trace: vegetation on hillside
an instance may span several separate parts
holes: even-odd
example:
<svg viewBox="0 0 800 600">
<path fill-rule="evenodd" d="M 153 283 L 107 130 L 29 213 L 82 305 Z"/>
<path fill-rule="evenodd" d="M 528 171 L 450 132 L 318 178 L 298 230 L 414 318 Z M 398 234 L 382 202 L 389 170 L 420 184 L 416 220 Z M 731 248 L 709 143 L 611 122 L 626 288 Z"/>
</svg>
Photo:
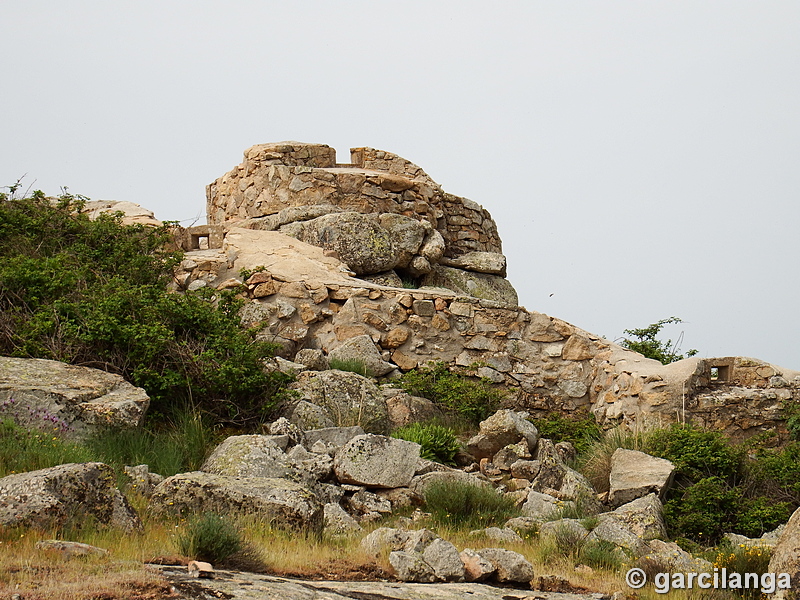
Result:
<svg viewBox="0 0 800 600">
<path fill-rule="evenodd" d="M 620 345 L 652 359 L 657 360 L 666 365 L 679 360 L 696 355 L 698 351 L 692 348 L 683 355 L 679 347 L 683 334 L 674 342 L 670 339 L 663 341 L 657 337 L 665 325 L 683 323 L 681 319 L 673 316 L 656 322 L 644 328 L 636 329 L 625 329 L 624 333 L 630 337 L 623 338 Z"/>
<path fill-rule="evenodd" d="M 264 419 L 279 399 L 289 378 L 281 373 L 266 373 L 261 362 L 274 351 L 269 344 L 255 340 L 253 332 L 241 328 L 238 312 L 242 302 L 231 292 L 168 293 L 166 287 L 182 254 L 169 250 L 169 226 L 159 228 L 122 224 L 120 216 L 105 214 L 92 221 L 80 211 L 85 198 L 64 194 L 55 202 L 37 191 L 29 198 L 12 198 L 0 194 L 0 355 L 53 359 L 102 369 L 119 374 L 147 391 L 151 399 L 150 418 L 160 419 L 190 404 L 221 422 L 243 427 Z"/>
</svg>

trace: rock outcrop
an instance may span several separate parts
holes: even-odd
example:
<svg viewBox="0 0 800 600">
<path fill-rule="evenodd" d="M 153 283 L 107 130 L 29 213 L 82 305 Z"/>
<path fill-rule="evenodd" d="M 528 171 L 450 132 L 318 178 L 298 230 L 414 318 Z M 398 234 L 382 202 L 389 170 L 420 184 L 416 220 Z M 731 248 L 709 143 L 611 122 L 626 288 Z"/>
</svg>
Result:
<svg viewBox="0 0 800 600">
<path fill-rule="evenodd" d="M 149 405 L 149 398 L 145 391 L 128 383 L 121 376 L 91 368 L 76 366 L 49 360 L 0 357 L 0 418 L 10 418 L 22 426 L 38 429 L 70 439 L 83 439 L 100 430 L 115 428 L 129 428 L 139 426 Z"/>
<path fill-rule="evenodd" d="M 87 516 L 94 518 L 99 523 L 121 528 L 128 531 L 140 529 L 142 525 L 137 515 L 117 488 L 113 469 L 102 463 L 82 463 L 78 464 L 66 464 L 36 471 L 8 475 L 0 480 L 0 525 L 48 528 L 63 526 L 74 520 L 81 520 Z"/>
</svg>

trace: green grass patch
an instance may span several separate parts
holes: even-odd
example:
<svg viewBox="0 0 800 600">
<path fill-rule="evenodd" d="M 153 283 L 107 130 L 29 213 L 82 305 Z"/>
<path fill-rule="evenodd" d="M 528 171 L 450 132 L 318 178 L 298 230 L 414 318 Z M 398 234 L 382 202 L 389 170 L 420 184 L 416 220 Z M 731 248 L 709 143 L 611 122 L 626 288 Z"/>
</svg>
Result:
<svg viewBox="0 0 800 600">
<path fill-rule="evenodd" d="M 434 521 L 441 525 L 458 529 L 476 529 L 502 525 L 507 520 L 517 515 L 514 499 L 504 496 L 489 485 L 485 486 L 457 481 L 442 481 L 429 484 L 424 493 L 425 509 L 430 512 Z"/>
</svg>

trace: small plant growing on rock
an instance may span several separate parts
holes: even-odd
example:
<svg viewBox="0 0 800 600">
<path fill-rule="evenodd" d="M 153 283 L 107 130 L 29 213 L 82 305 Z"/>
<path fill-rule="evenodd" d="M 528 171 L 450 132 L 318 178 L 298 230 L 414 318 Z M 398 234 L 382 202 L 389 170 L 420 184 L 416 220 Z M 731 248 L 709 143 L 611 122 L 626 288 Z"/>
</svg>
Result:
<svg viewBox="0 0 800 600">
<path fill-rule="evenodd" d="M 242 550 L 245 546 L 242 534 L 235 525 L 225 518 L 215 514 L 205 514 L 189 521 L 184 532 L 177 538 L 177 548 L 182 555 L 196 559 L 204 560 L 213 563 L 221 563 Z"/>
<path fill-rule="evenodd" d="M 440 481 L 429 484 L 424 493 L 425 507 L 435 521 L 441 525 L 459 528 L 476 529 L 500 525 L 515 515 L 515 500 L 504 496 L 492 487 L 460 481 Z"/>
<path fill-rule="evenodd" d="M 349 359 L 345 360 L 333 358 L 329 360 L 329 367 L 332 369 L 348 372 L 352 372 L 367 377 L 371 377 L 372 374 L 364 362 L 357 359 Z"/>
<path fill-rule="evenodd" d="M 393 437 L 417 443 L 421 445 L 420 456 L 424 459 L 455 466 L 454 458 L 461 446 L 453 430 L 447 427 L 433 423 L 414 423 L 398 429 L 391 435 Z"/>
</svg>

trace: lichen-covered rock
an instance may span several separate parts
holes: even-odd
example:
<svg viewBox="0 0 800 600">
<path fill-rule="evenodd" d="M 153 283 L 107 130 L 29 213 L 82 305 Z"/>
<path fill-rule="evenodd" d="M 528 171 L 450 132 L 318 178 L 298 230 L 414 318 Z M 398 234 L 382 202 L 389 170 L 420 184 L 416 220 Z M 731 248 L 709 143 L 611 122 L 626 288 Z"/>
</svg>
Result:
<svg viewBox="0 0 800 600">
<path fill-rule="evenodd" d="M 323 351 L 319 349 L 309 349 L 311 348 L 298 351 L 294 358 L 294 362 L 304 365 L 309 370 L 320 371 L 329 370 L 329 362 Z"/>
<path fill-rule="evenodd" d="M 316 405 L 306 401 L 302 400 L 293 405 L 286 414 L 287 419 L 299 427 L 304 430 L 326 428 L 335 426 L 335 424 L 326 410 Z"/>
<path fill-rule="evenodd" d="M 333 503 L 327 503 L 324 507 L 324 530 L 326 534 L 337 536 L 346 536 L 355 534 L 361 532 L 362 528 L 355 519 L 344 510 L 339 504 Z"/>
<path fill-rule="evenodd" d="M 456 482 L 478 486 L 487 486 L 491 485 L 486 479 L 477 474 L 456 470 L 448 470 L 446 471 L 436 471 L 430 472 L 414 477 L 410 484 L 410 488 L 413 493 L 420 497 L 424 497 L 426 489 L 432 484 L 442 482 Z"/>
<path fill-rule="evenodd" d="M 144 464 L 133 466 L 124 466 L 124 473 L 130 478 L 131 482 L 128 488 L 146 497 L 151 496 L 156 486 L 160 484 L 165 479 L 162 475 L 150 472 L 148 465 Z"/>
<path fill-rule="evenodd" d="M 596 496 L 595 490 L 584 476 L 566 465 L 561 458 L 552 441 L 547 439 L 540 439 L 537 449 L 536 459 L 540 464 L 539 474 L 531 481 L 531 489 L 540 492 L 553 493 L 561 500 L 579 503 L 584 511 L 591 514 L 596 514 L 601 511 L 602 507 Z"/>
<path fill-rule="evenodd" d="M 487 274 L 498 275 L 502 277 L 506 277 L 506 258 L 503 254 L 488 252 L 469 252 L 454 258 L 444 258 L 440 261 L 442 265 L 459 269 Z"/>
<path fill-rule="evenodd" d="M 508 543 L 512 544 L 521 543 L 524 541 L 517 532 L 510 528 L 487 527 L 489 528 L 470 531 L 469 535 L 475 537 L 483 537 L 494 542 Z"/>
<path fill-rule="evenodd" d="M 550 495 L 532 489 L 528 491 L 527 499 L 521 508 L 522 514 L 527 517 L 533 517 L 542 520 L 546 520 L 564 506 L 564 503 Z"/>
<path fill-rule="evenodd" d="M 141 523 L 135 512 L 116 487 L 116 478 L 112 468 L 102 463 L 71 463 L 35 471 L 8 475 L 0 480 L 0 525 L 50 528 L 66 524 L 72 519 L 90 517 L 102 524 L 107 524 L 130 531 L 141 529 Z"/>
<path fill-rule="evenodd" d="M 528 413 L 504 409 L 498 411 L 480 423 L 479 433 L 471 438 L 467 445 L 467 451 L 477 459 L 486 458 L 490 459 L 499 451 L 506 446 L 525 440 L 531 452 L 535 450 L 539 439 L 539 433 L 536 427 L 527 419 Z"/>
<path fill-rule="evenodd" d="M 419 456 L 420 446 L 413 442 L 371 434 L 365 434 L 352 439 L 335 454 L 334 469 L 339 482 L 382 488 L 408 487 L 414 474 Z"/>
<path fill-rule="evenodd" d="M 363 550 L 370 554 L 377 555 L 386 548 L 393 550 L 401 550 L 407 541 L 409 536 L 409 531 L 385 527 L 381 527 L 376 529 L 363 538 L 360 545 Z"/>
<path fill-rule="evenodd" d="M 433 567 L 426 562 L 420 553 L 414 552 L 394 551 L 389 554 L 389 562 L 395 573 L 395 575 L 400 581 L 424 583 L 431 583 L 437 580 Z"/>
<path fill-rule="evenodd" d="M 449 581 L 460 582 L 465 580 L 465 570 L 464 565 L 455 546 L 451 543 L 440 538 L 436 538 L 424 550 L 422 554 L 424 561 L 432 567 L 437 578 L 442 581 Z"/>
<path fill-rule="evenodd" d="M 503 277 L 448 267 L 440 265 L 435 265 L 430 273 L 424 276 L 421 282 L 423 286 L 428 287 L 449 289 L 457 293 L 496 302 L 505 307 L 518 307 L 518 295 L 511 283 Z"/>
<path fill-rule="evenodd" d="M 372 376 L 380 377 L 392 371 L 395 367 L 382 359 L 381 355 L 370 337 L 366 335 L 361 335 L 349 339 L 334 349 L 329 352 L 329 360 L 336 360 L 344 362 L 354 362 L 363 365 L 366 373 Z"/>
<path fill-rule="evenodd" d="M 361 426 L 352 426 L 348 427 L 330 427 L 307 430 L 305 433 L 305 446 L 311 449 L 318 443 L 324 444 L 325 448 L 331 448 L 337 450 L 346 444 L 355 437 L 366 434 L 364 430 Z"/>
<path fill-rule="evenodd" d="M 280 230 L 307 243 L 332 251 L 357 274 L 368 274 L 384 272 L 392 269 L 399 264 L 401 254 L 394 246 L 390 232 L 383 228 L 373 216 L 354 212 L 342 212 L 324 215 L 301 223 L 293 223 L 291 228 L 284 227 Z"/>
<path fill-rule="evenodd" d="M 611 512 L 600 514 L 598 518 L 598 523 L 586 540 L 591 541 L 599 540 L 610 542 L 629 551 L 638 557 L 649 552 L 648 541 L 666 537 L 667 532 L 663 518 L 663 507 L 656 494 L 650 494 L 622 506 Z"/>
<path fill-rule="evenodd" d="M 302 485 L 285 479 L 258 477 L 232 477 L 196 471 L 176 475 L 168 478 L 157 487 L 151 499 L 150 506 L 155 514 L 168 513 L 193 513 L 212 512 L 221 514 L 254 515 L 277 526 L 301 529 L 318 532 L 323 528 L 323 507 L 313 492 Z"/>
<path fill-rule="evenodd" d="M 667 460 L 649 455 L 639 451 L 617 448 L 611 458 L 611 469 L 609 479 L 609 490 L 608 501 L 611 506 L 616 507 L 651 493 L 656 493 L 662 499 L 670 485 L 675 471 L 675 465 Z"/>
<path fill-rule="evenodd" d="M 296 474 L 297 470 L 292 466 L 286 454 L 276 443 L 273 436 L 257 435 L 240 435 L 229 437 L 219 444 L 205 461 L 200 470 L 209 473 L 234 477 L 258 477 L 281 478 Z"/>
<path fill-rule="evenodd" d="M 795 590 L 800 586 L 800 508 L 797 508 L 790 518 L 772 551 L 768 571 L 774 573 L 788 573 L 791 580 L 791 588 Z M 780 589 L 771 597 L 780 600 L 795 597 L 789 590 Z"/>
<path fill-rule="evenodd" d="M 385 399 L 375 384 L 370 380 L 355 373 L 332 370 L 318 372 L 307 371 L 300 374 L 297 381 L 290 386 L 300 393 L 303 399 L 326 410 L 329 417 L 337 426 L 342 427 L 359 425 L 367 432 L 382 434 L 388 433 L 389 429 L 388 413 Z"/>
<path fill-rule="evenodd" d="M 390 425 L 392 430 L 414 423 L 429 421 L 442 416 L 442 411 L 431 401 L 425 398 L 410 395 L 404 392 L 389 395 L 386 401 Z"/>
<path fill-rule="evenodd" d="M 149 405 L 149 398 L 143 389 L 133 386 L 118 375 L 95 369 L 71 365 L 53 360 L 0 357 L 0 402 L 3 418 L 8 418 L 25 427 L 51 432 L 56 431 L 59 435 L 71 439 L 81 440 L 99 431 L 115 428 L 131 428 L 139 426 Z"/>
<path fill-rule="evenodd" d="M 503 549 L 495 548 L 484 548 L 476 551 L 481 557 L 492 563 L 496 570 L 496 578 L 499 583 L 529 583 L 534 577 L 534 570 L 532 565 L 519 553 Z"/>
</svg>

